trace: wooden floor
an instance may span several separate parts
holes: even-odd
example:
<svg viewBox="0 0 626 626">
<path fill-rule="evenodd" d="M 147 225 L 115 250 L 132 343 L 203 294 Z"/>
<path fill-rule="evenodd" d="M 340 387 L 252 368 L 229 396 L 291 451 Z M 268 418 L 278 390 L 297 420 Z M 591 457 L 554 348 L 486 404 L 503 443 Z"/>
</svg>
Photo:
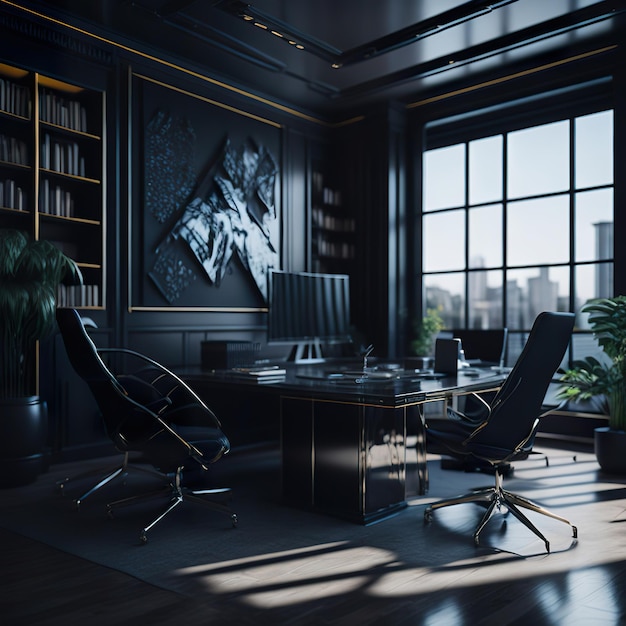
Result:
<svg viewBox="0 0 626 626">
<path fill-rule="evenodd" d="M 582 625 L 626 625 L 626 481 L 604 478 L 590 461 L 575 480 L 583 485 L 577 523 L 588 532 L 578 538 L 588 549 L 569 548 L 568 527 L 562 524 L 563 546 L 555 546 L 554 554 L 533 554 L 527 558 L 506 550 L 481 553 L 469 560 L 435 559 L 446 550 L 454 555 L 454 542 L 471 542 L 471 527 L 467 538 L 439 532 L 439 525 L 458 522 L 457 507 L 440 511 L 441 518 L 433 521 L 432 548 L 418 558 L 422 561 L 445 562 L 428 573 L 382 557 L 380 546 L 354 544 L 353 548 L 335 553 L 327 544 L 311 557 L 290 561 L 286 569 L 285 559 L 274 555 L 264 560 L 263 586 L 266 608 L 261 603 L 236 601 L 242 594 L 188 594 L 148 584 L 132 576 L 67 553 L 14 532 L 0 528 L 0 619 L 4 625 L 67 624 L 286 624 L 357 624 L 471 626 L 479 624 Z M 250 561 L 240 566 L 230 564 L 221 574 L 221 585 L 232 589 L 251 584 L 255 564 Z M 515 521 L 498 529 L 504 542 L 513 534 L 530 532 Z M 551 471 L 537 471 L 543 494 L 550 488 Z M 276 515 L 274 533 L 289 533 Z M 377 525 L 378 532 L 399 527 L 387 521 Z M 611 519 L 593 520 L 596 511 Z M 563 472 L 552 471 L 556 482 Z M 590 495 L 599 506 L 589 506 Z M 415 524 L 415 533 L 425 531 Z"/>
</svg>

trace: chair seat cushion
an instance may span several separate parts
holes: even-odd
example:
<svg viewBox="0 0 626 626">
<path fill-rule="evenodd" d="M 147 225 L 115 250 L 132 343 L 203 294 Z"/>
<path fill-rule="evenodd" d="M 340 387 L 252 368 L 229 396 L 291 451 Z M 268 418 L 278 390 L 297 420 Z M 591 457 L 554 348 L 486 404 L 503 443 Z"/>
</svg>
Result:
<svg viewBox="0 0 626 626">
<path fill-rule="evenodd" d="M 174 472 L 179 467 L 190 469 L 200 467 L 199 461 L 191 455 L 186 445 L 181 442 L 176 446 L 174 435 L 166 429 L 162 429 L 142 445 L 143 454 L 156 468 L 165 473 Z M 171 425 L 171 428 L 187 442 L 196 448 L 202 454 L 202 463 L 208 465 L 216 461 L 229 451 L 230 444 L 226 436 L 220 429 L 211 427 L 190 427 Z"/>
<path fill-rule="evenodd" d="M 483 460 L 495 465 L 508 462 L 517 459 L 526 458 L 532 448 L 532 442 L 517 453 L 513 453 L 510 449 L 475 441 L 464 442 L 475 429 L 475 426 L 456 421 L 439 420 L 436 428 L 428 428 L 426 432 L 426 439 L 427 451 L 434 454 L 449 455 L 459 458 L 473 458 Z"/>
</svg>

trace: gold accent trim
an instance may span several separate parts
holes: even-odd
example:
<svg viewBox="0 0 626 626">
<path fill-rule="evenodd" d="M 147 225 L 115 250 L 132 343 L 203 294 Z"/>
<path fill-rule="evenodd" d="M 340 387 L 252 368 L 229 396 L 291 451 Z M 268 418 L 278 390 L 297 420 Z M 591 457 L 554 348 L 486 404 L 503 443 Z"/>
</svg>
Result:
<svg viewBox="0 0 626 626">
<path fill-rule="evenodd" d="M 312 403 L 327 403 L 361 407 L 377 408 L 391 410 L 399 410 L 422 405 L 433 402 L 437 402 L 445 399 L 441 397 L 431 398 L 426 398 L 398 404 L 390 404 L 380 401 L 380 403 L 370 402 L 360 402 L 356 400 L 353 401 L 314 397 L 310 396 L 286 395 L 280 394 L 281 399 L 308 401 Z M 416 391 L 413 393 L 431 393 L 432 389 L 427 391 Z M 315 389 L 313 386 L 311 389 Z"/>
<path fill-rule="evenodd" d="M 63 91 L 67 93 L 71 93 L 75 94 L 85 92 L 85 88 L 52 78 L 45 76 L 40 76 L 39 80 L 39 84 L 45 87 L 52 88 L 56 90 Z"/>
<path fill-rule="evenodd" d="M 269 309 L 258 307 L 230 307 L 226 306 L 222 307 L 184 306 L 178 307 L 163 307 L 141 306 L 131 306 L 128 307 L 128 313 L 135 312 L 223 312 L 227 313 L 229 312 L 236 313 L 253 312 L 267 313 Z"/>
<path fill-rule="evenodd" d="M 46 168 L 39 168 L 39 171 L 48 174 L 52 174 L 63 177 L 75 180 L 79 180 L 85 182 L 93 184 L 100 185 L 101 181 L 97 179 L 94 179 L 83 176 L 71 174 L 64 172 L 53 170 Z"/>
<path fill-rule="evenodd" d="M 354 117 L 340 122 L 338 122 L 327 124 L 333 128 L 338 128 L 360 122 L 366 119 L 366 115 L 358 115 Z"/>
<path fill-rule="evenodd" d="M 50 122 L 39 120 L 40 125 L 49 128 L 60 130 L 70 134 L 94 140 L 101 141 L 102 139 L 99 135 L 95 135 L 88 132 L 76 130 L 71 128 Z"/>
<path fill-rule="evenodd" d="M 64 221 L 70 223 L 77 223 L 98 226 L 102 225 L 102 221 L 87 218 L 73 217 L 62 215 L 58 215 L 41 211 L 39 211 L 40 217 L 47 218 L 54 220 Z M 42 170 L 40 171 L 48 172 L 48 170 Z"/>
<path fill-rule="evenodd" d="M 39 240 L 40 236 L 40 227 L 41 213 L 39 210 L 39 205 L 41 189 L 41 153 L 40 99 L 40 94 L 39 85 L 40 75 L 38 72 L 34 72 L 31 79 L 32 101 L 32 112 L 33 138 L 34 142 L 33 151 L 33 159 L 32 163 L 34 180 L 33 185 L 34 194 L 32 199 L 33 219 L 33 233 L 35 240 Z M 37 363 L 37 371 L 39 371 L 39 366 Z"/>
<path fill-rule="evenodd" d="M 0 74 L 4 74 L 3 75 L 13 79 L 20 79 L 24 78 L 28 75 L 28 71 L 18 68 L 2 63 L 0 63 Z"/>
<path fill-rule="evenodd" d="M 82 262 L 76 262 L 78 266 L 83 268 L 90 269 L 95 269 L 97 270 L 102 269 L 102 266 L 99 264 L 90 263 Z"/>
<path fill-rule="evenodd" d="M 422 100 L 407 104 L 405 109 L 411 109 L 430 104 L 456 96 L 472 92 L 484 88 L 504 83 L 519 78 L 537 73 L 573 62 L 579 60 L 607 52 L 619 48 L 617 44 L 581 54 L 554 62 L 543 65 L 527 70 L 522 71 L 506 76 L 481 83 Z"/>
<path fill-rule="evenodd" d="M 145 75 L 133 72 L 133 76 L 182 94 L 195 98 L 204 102 L 227 110 L 269 125 L 282 130 L 282 124 L 273 121 L 226 104 L 217 101 L 169 84 L 159 80 L 149 77 Z"/>
<path fill-rule="evenodd" d="M 140 51 L 120 43 L 95 34 L 29 8 L 24 7 L 8 0 L 0 0 L 0 2 L 62 27 L 66 28 L 106 44 L 181 72 L 240 95 L 288 114 L 321 125 L 328 126 L 328 123 L 312 116 L 244 90 L 202 74 L 196 71 Z"/>
<path fill-rule="evenodd" d="M 128 172 L 124 178 L 127 186 L 126 206 L 127 246 L 127 256 L 126 260 L 127 278 L 126 300 L 128 313 L 132 312 L 133 292 L 133 252 L 132 248 L 133 236 L 133 177 L 129 170 L 133 162 L 133 151 L 134 147 L 133 138 L 133 117 L 132 113 L 133 95 L 132 89 L 133 83 L 133 74 L 130 65 L 126 71 L 126 93 L 127 97 L 126 110 L 126 125 L 127 139 L 125 143 L 128 168 Z M 120 148 L 120 155 L 124 147 L 123 144 Z M 124 120 L 120 119 L 120 128 Z"/>
<path fill-rule="evenodd" d="M 270 125 L 280 130 L 282 125 L 236 108 L 210 99 L 138 73 L 133 72 L 129 66 L 128 71 L 128 83 L 129 111 L 133 100 L 133 78 L 139 78 L 177 92 L 217 106 Z M 233 307 L 225 306 L 221 307 L 213 306 L 175 306 L 167 307 L 141 306 L 130 304 L 126 307 L 128 313 L 137 312 L 208 312 L 245 313 L 268 312 L 268 308 L 250 307 Z M 128 302 L 133 303 L 133 272 L 132 240 L 133 232 L 132 211 L 128 211 Z M 132 205 L 132 181 L 129 177 L 128 190 L 128 206 Z M 128 141 L 128 154 L 129 162 L 132 162 L 132 152 L 133 148 L 132 141 Z M 129 114 L 129 138 L 131 129 L 131 118 Z"/>
</svg>

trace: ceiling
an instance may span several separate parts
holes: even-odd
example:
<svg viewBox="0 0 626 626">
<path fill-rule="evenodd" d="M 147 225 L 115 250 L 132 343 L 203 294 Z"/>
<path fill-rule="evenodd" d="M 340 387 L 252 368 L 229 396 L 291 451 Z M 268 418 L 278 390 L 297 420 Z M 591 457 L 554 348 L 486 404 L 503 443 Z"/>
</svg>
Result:
<svg viewBox="0 0 626 626">
<path fill-rule="evenodd" d="M 355 105 L 390 97 L 410 101 L 450 84 L 467 80 L 512 64 L 521 67 L 532 59 L 548 58 L 590 48 L 614 36 L 626 16 L 626 0 L 603 1 L 581 0 L 255 0 L 248 3 L 235 0 L 76 0 L 16 1 L 84 28 L 113 41 L 143 51 L 148 50 L 174 62 L 307 111 L 328 112 L 353 109 Z"/>
</svg>

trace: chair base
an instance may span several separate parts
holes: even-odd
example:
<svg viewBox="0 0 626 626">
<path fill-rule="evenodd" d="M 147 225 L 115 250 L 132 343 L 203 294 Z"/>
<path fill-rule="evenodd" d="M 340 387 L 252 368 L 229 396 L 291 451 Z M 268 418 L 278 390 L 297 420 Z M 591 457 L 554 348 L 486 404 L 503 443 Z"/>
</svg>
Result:
<svg viewBox="0 0 626 626">
<path fill-rule="evenodd" d="M 485 461 L 481 461 L 475 457 L 471 457 L 467 459 L 460 459 L 444 456 L 440 460 L 440 467 L 445 470 L 450 470 L 463 471 L 466 473 L 483 473 L 493 475 L 498 471 L 495 466 Z M 545 453 L 533 450 L 528 452 L 526 459 L 534 458 L 537 459 L 542 459 L 546 467 L 549 467 L 549 458 Z M 514 473 L 514 466 L 509 463 L 503 463 L 498 466 L 499 471 L 503 477 L 512 477 Z"/>
<path fill-rule="evenodd" d="M 233 527 L 237 526 L 238 520 L 237 516 L 223 500 L 229 501 L 232 497 L 232 492 L 230 488 L 203 489 L 192 489 L 182 485 L 182 467 L 175 474 L 170 476 L 170 483 L 165 487 L 149 492 L 111 502 L 107 506 L 107 514 L 112 518 L 115 509 L 127 506 L 144 501 L 158 498 L 169 497 L 168 503 L 163 511 L 140 531 L 139 541 L 144 545 L 148 540 L 147 533 L 158 523 L 182 503 L 186 501 L 201 504 L 215 511 L 229 516 Z"/>
<path fill-rule="evenodd" d="M 496 471 L 494 467 L 486 462 L 482 463 L 476 459 L 464 460 L 447 457 L 442 457 L 440 461 L 440 466 L 442 470 L 462 471 L 466 473 L 482 473 L 492 475 L 494 475 Z M 514 472 L 514 468 L 511 464 L 507 464 L 500 469 L 503 476 L 508 477 L 512 476 Z"/>
<path fill-rule="evenodd" d="M 93 476 L 104 474 L 101 479 L 81 495 L 73 500 L 75 506 L 78 510 L 81 505 L 87 498 L 106 485 L 117 479 L 121 479 L 125 482 L 130 470 L 141 472 L 153 476 L 157 477 L 164 481 L 168 481 L 167 475 L 159 472 L 150 468 L 145 468 L 135 464 L 129 464 L 129 453 L 125 451 L 121 464 L 113 466 L 106 470 L 100 467 L 80 474 L 72 477 L 66 477 L 56 482 L 57 488 L 62 495 L 65 495 L 68 483 L 80 481 Z"/>
<path fill-rule="evenodd" d="M 547 552 L 550 553 L 550 545 L 548 540 L 522 512 L 520 508 L 526 509 L 552 518 L 571 526 L 573 538 L 577 538 L 577 528 L 566 519 L 553 513 L 531 501 L 518 495 L 503 489 L 503 477 L 498 468 L 496 468 L 495 477 L 495 487 L 476 490 L 465 495 L 443 500 L 429 505 L 424 512 L 424 522 L 431 522 L 433 510 L 453 505 L 474 502 L 480 504 L 487 504 L 487 509 L 476 529 L 473 536 L 475 545 L 479 546 L 479 536 L 481 532 L 496 511 L 500 511 L 503 506 L 521 522 L 543 541 Z"/>
</svg>

